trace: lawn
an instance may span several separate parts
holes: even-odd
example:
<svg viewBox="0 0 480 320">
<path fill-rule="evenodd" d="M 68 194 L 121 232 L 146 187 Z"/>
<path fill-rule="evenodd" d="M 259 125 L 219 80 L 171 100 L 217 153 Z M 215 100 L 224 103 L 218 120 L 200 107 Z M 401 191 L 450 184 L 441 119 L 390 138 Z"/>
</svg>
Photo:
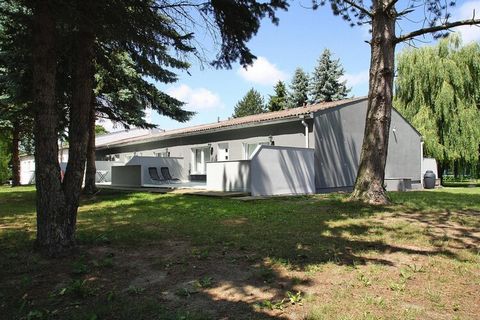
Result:
<svg viewBox="0 0 480 320">
<path fill-rule="evenodd" d="M 390 194 L 394 204 L 383 207 L 373 207 L 345 201 L 345 195 L 338 194 L 277 198 L 267 200 L 245 201 L 176 194 L 158 194 L 103 191 L 94 198 L 83 198 L 78 217 L 78 250 L 73 257 L 50 260 L 42 258 L 32 250 L 35 234 L 34 191 L 32 187 L 11 188 L 1 187 L 0 192 L 0 312 L 2 319 L 316 319 L 480 319 L 480 188 L 445 188 L 441 190 Z"/>
</svg>

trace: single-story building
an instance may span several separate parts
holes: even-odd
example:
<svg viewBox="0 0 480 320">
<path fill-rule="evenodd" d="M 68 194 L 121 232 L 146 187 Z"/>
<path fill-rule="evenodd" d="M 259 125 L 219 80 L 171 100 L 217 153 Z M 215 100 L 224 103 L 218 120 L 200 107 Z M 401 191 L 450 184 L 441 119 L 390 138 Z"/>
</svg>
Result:
<svg viewBox="0 0 480 320">
<path fill-rule="evenodd" d="M 351 190 L 354 184 L 358 168 L 364 132 L 368 98 L 363 97 L 313 105 L 225 120 L 214 123 L 166 131 L 157 130 L 143 134 L 114 139 L 105 143 L 97 144 L 96 153 L 97 160 L 109 163 L 115 162 L 127 168 L 111 167 L 111 183 L 128 184 L 129 177 L 134 177 L 135 185 L 147 186 L 156 185 L 148 171 L 151 167 L 169 167 L 172 174 L 185 182 L 203 182 L 205 188 L 209 187 L 224 191 L 242 190 L 256 194 L 292 194 Z M 385 177 L 385 183 L 388 190 L 401 190 L 422 187 L 423 142 L 420 133 L 394 109 L 393 109 Z M 308 186 L 301 186 L 302 179 L 308 180 Z M 274 191 L 279 181 L 283 181 L 283 186 Z"/>
<path fill-rule="evenodd" d="M 160 131 L 147 136 L 135 137 L 97 147 L 97 160 L 117 159 L 123 161 L 129 161 L 133 156 L 170 157 L 179 159 L 190 180 L 207 180 L 207 162 L 217 162 L 249 160 L 258 145 L 272 145 L 282 147 L 296 147 L 314 149 L 315 188 L 317 193 L 339 190 L 348 190 L 353 187 L 358 167 L 363 139 L 367 107 L 367 98 L 351 99 L 317 104 L 308 106 L 232 119 L 209 124 L 167 131 Z M 422 139 L 420 133 L 407 122 L 397 111 L 393 109 L 385 179 L 387 188 L 394 190 L 406 179 L 410 179 L 413 187 L 421 187 Z"/>
</svg>

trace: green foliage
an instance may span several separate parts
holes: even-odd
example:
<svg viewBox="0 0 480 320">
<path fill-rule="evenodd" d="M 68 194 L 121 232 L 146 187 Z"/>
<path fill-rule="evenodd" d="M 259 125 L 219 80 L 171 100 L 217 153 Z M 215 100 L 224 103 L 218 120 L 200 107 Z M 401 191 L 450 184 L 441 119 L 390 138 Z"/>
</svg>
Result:
<svg viewBox="0 0 480 320">
<path fill-rule="evenodd" d="M 234 111 L 233 117 L 235 118 L 262 113 L 265 112 L 265 107 L 263 98 L 259 92 L 252 88 L 247 93 L 236 105 Z"/>
<path fill-rule="evenodd" d="M 282 81 L 278 81 L 274 88 L 275 93 L 274 95 L 270 95 L 268 106 L 269 111 L 276 111 L 283 110 L 288 108 L 288 103 L 286 86 L 285 85 Z"/>
<path fill-rule="evenodd" d="M 302 68 L 296 68 L 290 87 L 290 91 L 289 100 L 291 107 L 300 107 L 307 103 L 308 103 L 309 84 L 309 80 L 308 75 L 304 72 Z"/>
<path fill-rule="evenodd" d="M 97 136 L 107 134 L 109 133 L 107 129 L 101 125 L 95 125 L 95 135 Z"/>
<path fill-rule="evenodd" d="M 415 49 L 404 50 L 398 57 L 396 88 L 396 94 L 393 105 L 420 131 L 425 141 L 424 150 L 426 156 L 433 157 L 442 163 L 446 164 L 461 160 L 472 163 L 478 162 L 479 156 L 480 128 L 480 112 L 478 107 L 480 102 L 480 44 L 474 43 L 462 47 L 461 41 L 459 37 L 452 36 L 441 41 L 437 45 Z"/>
<path fill-rule="evenodd" d="M 346 85 L 346 81 L 341 82 L 341 78 L 344 74 L 344 70 L 339 59 L 335 60 L 332 59 L 332 55 L 328 49 L 325 49 L 318 61 L 311 78 L 310 87 L 311 103 L 325 102 L 339 100 L 346 98 L 350 89 L 347 89 Z"/>
</svg>

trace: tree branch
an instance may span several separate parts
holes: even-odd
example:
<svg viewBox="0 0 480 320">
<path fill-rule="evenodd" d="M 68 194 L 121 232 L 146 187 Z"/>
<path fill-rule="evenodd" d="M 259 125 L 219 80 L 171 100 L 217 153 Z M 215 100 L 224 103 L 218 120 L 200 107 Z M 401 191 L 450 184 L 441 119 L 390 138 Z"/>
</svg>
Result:
<svg viewBox="0 0 480 320">
<path fill-rule="evenodd" d="M 371 17 L 372 17 L 372 13 L 367 9 L 366 8 L 359 5 L 353 0 L 343 0 L 343 2 L 344 2 L 351 6 L 355 8 L 366 15 L 366 16 Z"/>
<path fill-rule="evenodd" d="M 388 12 L 391 8 L 393 8 L 398 1 L 399 0 L 391 0 L 387 5 L 384 10 L 386 11 L 384 12 Z"/>
<path fill-rule="evenodd" d="M 473 19 L 463 20 L 457 21 L 449 23 L 445 23 L 441 25 L 432 27 L 424 28 L 411 32 L 407 34 L 398 36 L 395 40 L 395 43 L 400 43 L 418 36 L 439 31 L 451 29 L 451 28 L 466 25 L 480 25 L 480 19 L 476 19 L 472 18 Z"/>
</svg>

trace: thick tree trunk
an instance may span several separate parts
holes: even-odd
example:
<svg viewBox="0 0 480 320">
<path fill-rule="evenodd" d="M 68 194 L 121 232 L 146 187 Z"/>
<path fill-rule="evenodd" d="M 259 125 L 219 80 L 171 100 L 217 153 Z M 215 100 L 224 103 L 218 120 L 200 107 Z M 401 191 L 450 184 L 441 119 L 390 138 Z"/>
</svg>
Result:
<svg viewBox="0 0 480 320">
<path fill-rule="evenodd" d="M 96 161 L 95 152 L 95 125 L 96 117 L 94 99 L 92 99 L 91 107 L 90 112 L 89 134 L 87 150 L 87 158 L 86 169 L 85 184 L 83 192 L 90 195 L 95 193 L 99 190 L 96 186 L 96 170 L 95 159 Z"/>
<path fill-rule="evenodd" d="M 73 246 L 74 240 L 71 234 L 66 233 L 66 227 L 68 220 L 65 214 L 65 199 L 60 179 L 60 167 L 58 161 L 58 137 L 57 132 L 58 114 L 55 103 L 56 54 L 55 49 L 55 21 L 49 1 L 45 0 L 37 0 L 35 4 L 33 18 L 33 37 L 34 41 L 33 60 L 33 98 L 35 110 L 34 118 L 35 148 L 35 165 L 37 200 L 36 204 L 37 214 L 37 234 L 36 243 L 38 250 L 50 256 L 61 254 Z"/>
<path fill-rule="evenodd" d="M 94 37 L 93 33 L 81 27 L 76 36 L 76 55 L 73 78 L 72 105 L 70 109 L 69 138 L 69 154 L 67 166 L 64 178 L 64 191 L 67 204 L 67 214 L 69 222 L 66 232 L 74 237 L 77 213 L 84 175 L 89 132 L 91 101 L 93 93 L 94 60 Z"/>
<path fill-rule="evenodd" d="M 19 154 L 20 132 L 20 126 L 18 122 L 17 121 L 13 123 L 12 138 L 12 185 L 13 187 L 20 186 L 20 159 Z"/>
<path fill-rule="evenodd" d="M 387 157 L 393 93 L 395 38 L 395 18 L 382 10 L 374 10 L 374 15 L 372 19 L 372 30 L 371 53 L 368 107 L 360 164 L 354 189 L 350 199 L 358 200 L 372 204 L 385 204 L 389 202 L 384 186 L 385 165 Z M 374 0 L 374 7 L 379 8 L 383 6 Z"/>
</svg>

